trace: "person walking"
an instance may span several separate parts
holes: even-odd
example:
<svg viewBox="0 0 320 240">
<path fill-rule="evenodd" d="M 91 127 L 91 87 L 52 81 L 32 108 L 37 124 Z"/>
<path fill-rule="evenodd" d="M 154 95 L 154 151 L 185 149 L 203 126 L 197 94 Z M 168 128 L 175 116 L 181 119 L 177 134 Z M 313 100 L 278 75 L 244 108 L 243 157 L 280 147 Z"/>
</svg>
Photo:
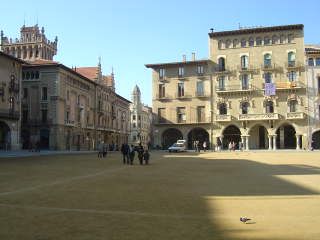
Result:
<svg viewBox="0 0 320 240">
<path fill-rule="evenodd" d="M 207 144 L 205 140 L 203 143 L 203 148 L 204 152 L 206 152 Z"/>
<path fill-rule="evenodd" d="M 102 154 L 104 159 L 107 155 L 107 144 L 105 143 L 103 143 L 103 149 Z"/>
<path fill-rule="evenodd" d="M 232 151 L 232 142 L 230 140 L 228 147 L 229 151 Z"/>
<path fill-rule="evenodd" d="M 138 152 L 138 157 L 140 165 L 144 164 L 143 163 L 143 158 L 144 150 L 142 145 L 140 144 L 139 143 Z"/>
<path fill-rule="evenodd" d="M 148 150 L 145 150 L 144 154 L 143 155 L 144 161 L 147 166 L 149 163 L 150 154 L 149 154 Z"/>
<path fill-rule="evenodd" d="M 121 151 L 123 158 L 123 164 L 129 163 L 128 157 L 129 151 L 129 147 L 127 143 L 123 143 L 121 147 Z"/>
<path fill-rule="evenodd" d="M 130 163 L 132 166 L 134 161 L 135 155 L 135 149 L 133 145 L 131 145 L 130 150 L 129 156 L 130 154 L 129 158 L 130 156 Z"/>
<path fill-rule="evenodd" d="M 99 143 L 98 146 L 98 158 L 102 158 L 103 152 L 103 141 Z"/>
</svg>

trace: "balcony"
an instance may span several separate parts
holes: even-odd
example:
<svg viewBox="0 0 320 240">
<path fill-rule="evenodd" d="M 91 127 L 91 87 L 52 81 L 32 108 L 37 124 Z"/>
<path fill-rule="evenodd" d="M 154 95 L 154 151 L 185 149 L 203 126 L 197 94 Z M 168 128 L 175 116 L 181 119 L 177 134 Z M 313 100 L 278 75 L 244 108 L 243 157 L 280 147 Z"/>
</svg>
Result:
<svg viewBox="0 0 320 240">
<path fill-rule="evenodd" d="M 287 66 L 285 67 L 289 70 L 295 70 L 304 69 L 304 64 L 300 63 L 302 62 L 296 61 L 288 61 L 285 66 Z"/>
<path fill-rule="evenodd" d="M 94 124 L 87 124 L 86 127 L 88 129 L 94 129 Z"/>
<path fill-rule="evenodd" d="M 290 113 L 286 113 L 286 119 L 291 120 L 301 119 L 305 119 L 305 115 L 306 117 L 305 113 L 301 112 L 288 112 Z"/>
<path fill-rule="evenodd" d="M 166 118 L 158 119 L 159 120 L 155 123 L 158 125 L 179 124 L 209 124 L 211 123 L 211 119 L 210 117 L 202 116 L 200 117 L 195 114 L 188 117 L 179 119 L 180 118 L 176 118 L 176 120 L 170 121 L 170 119 L 164 119 Z"/>
<path fill-rule="evenodd" d="M 195 91 L 195 97 L 198 98 L 209 98 L 210 96 L 210 94 L 203 91 Z"/>
<path fill-rule="evenodd" d="M 176 96 L 176 99 L 184 100 L 185 99 L 189 99 L 193 97 L 189 94 L 182 94 L 184 95 L 177 93 L 176 92 L 175 98 Z"/>
<path fill-rule="evenodd" d="M 247 67 L 244 67 L 240 65 L 238 65 L 237 68 L 239 72 L 244 73 L 252 73 L 257 74 L 259 70 L 252 65 L 248 65 Z"/>
<path fill-rule="evenodd" d="M 65 120 L 65 126 L 69 126 L 74 127 L 75 125 L 75 121 L 73 120 Z"/>
<path fill-rule="evenodd" d="M 243 91 L 245 92 L 252 91 L 256 90 L 256 87 L 254 85 L 250 84 L 246 86 L 238 85 L 234 85 L 224 86 L 222 87 L 216 86 L 215 89 L 217 93 L 232 92 L 243 92 Z"/>
<path fill-rule="evenodd" d="M 215 121 L 218 122 L 230 122 L 231 120 L 231 115 L 216 115 L 216 117 Z"/>
<path fill-rule="evenodd" d="M 247 121 L 264 120 L 278 120 L 279 118 L 279 114 L 277 113 L 267 113 L 263 114 L 239 114 L 238 120 L 243 121 Z"/>
<path fill-rule="evenodd" d="M 156 98 L 155 100 L 162 101 L 167 101 L 172 99 L 171 96 L 167 95 L 169 94 L 162 95 L 164 94 L 158 94 L 157 93 Z"/>
<path fill-rule="evenodd" d="M 231 74 L 231 70 L 227 68 L 223 67 L 215 66 L 213 70 L 214 70 L 213 74 L 218 75 L 222 75 Z"/>
<path fill-rule="evenodd" d="M 261 69 L 264 71 L 269 71 L 269 72 L 281 70 L 281 67 L 276 65 L 277 64 L 272 63 L 274 64 L 271 63 L 269 64 L 263 64 L 261 65 Z"/>
<path fill-rule="evenodd" d="M 159 82 L 164 83 L 168 83 L 169 82 L 167 77 L 165 76 L 161 77 L 159 77 Z"/>
<path fill-rule="evenodd" d="M 286 81 L 282 82 L 275 82 L 276 88 L 277 90 L 286 89 L 293 89 L 304 88 L 307 86 L 302 82 L 298 81 L 288 82 L 290 81 Z M 263 90 L 265 88 L 265 84 L 263 82 L 262 86 Z"/>
</svg>

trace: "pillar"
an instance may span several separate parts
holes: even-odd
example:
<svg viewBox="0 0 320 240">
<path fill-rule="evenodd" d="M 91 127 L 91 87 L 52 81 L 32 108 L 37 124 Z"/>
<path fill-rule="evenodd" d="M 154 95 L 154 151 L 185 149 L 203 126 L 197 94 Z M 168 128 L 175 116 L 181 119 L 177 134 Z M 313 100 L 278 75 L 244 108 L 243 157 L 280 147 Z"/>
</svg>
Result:
<svg viewBox="0 0 320 240">
<path fill-rule="evenodd" d="M 248 152 L 249 148 L 249 136 L 245 136 L 246 144 L 246 149 Z"/>
<path fill-rule="evenodd" d="M 268 135 L 269 144 L 268 149 L 271 150 L 272 150 L 272 136 L 270 135 Z"/>
<path fill-rule="evenodd" d="M 276 150 L 276 137 L 278 136 L 274 135 L 273 136 L 273 150 Z"/>
<path fill-rule="evenodd" d="M 243 136 L 241 136 L 242 149 L 240 150 L 244 150 L 245 148 L 245 137 Z"/>
<path fill-rule="evenodd" d="M 300 145 L 300 136 L 302 135 L 296 135 L 296 150 L 301 150 Z"/>
</svg>

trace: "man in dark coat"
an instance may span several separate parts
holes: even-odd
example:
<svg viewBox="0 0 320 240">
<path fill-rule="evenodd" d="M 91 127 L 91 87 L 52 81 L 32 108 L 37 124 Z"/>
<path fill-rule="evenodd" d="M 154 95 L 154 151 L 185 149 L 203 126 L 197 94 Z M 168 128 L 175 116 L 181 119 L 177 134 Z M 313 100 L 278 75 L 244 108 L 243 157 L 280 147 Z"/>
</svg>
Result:
<svg viewBox="0 0 320 240">
<path fill-rule="evenodd" d="M 129 152 L 129 145 L 125 143 L 123 144 L 122 144 L 121 148 L 121 152 L 123 156 L 123 164 L 124 164 L 128 163 L 129 165 L 129 160 L 128 156 Z"/>
<path fill-rule="evenodd" d="M 137 152 L 138 150 L 138 157 L 140 165 L 144 164 L 143 163 L 143 158 L 144 150 L 142 145 L 140 144 L 139 144 L 138 148 Z"/>
</svg>

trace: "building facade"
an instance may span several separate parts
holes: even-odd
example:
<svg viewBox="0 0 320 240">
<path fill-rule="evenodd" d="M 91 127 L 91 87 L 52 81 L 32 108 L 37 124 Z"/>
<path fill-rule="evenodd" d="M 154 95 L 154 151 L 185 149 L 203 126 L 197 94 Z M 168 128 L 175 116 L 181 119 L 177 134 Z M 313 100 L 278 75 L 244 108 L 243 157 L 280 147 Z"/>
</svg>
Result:
<svg viewBox="0 0 320 240">
<path fill-rule="evenodd" d="M 141 102 L 141 92 L 138 86 L 136 85 L 133 90 L 132 95 L 132 103 L 130 104 L 131 120 L 131 129 L 130 134 L 129 143 L 134 145 L 138 145 L 141 143 L 144 148 L 150 147 L 152 139 L 151 134 L 152 136 L 152 109 Z"/>
<path fill-rule="evenodd" d="M 308 117 L 309 125 L 308 132 L 309 138 L 310 148 L 315 149 L 320 149 L 320 98 L 319 100 L 320 92 L 320 46 L 309 45 L 311 46 L 306 46 L 305 51 L 306 49 L 307 68 L 308 94 L 307 92 L 308 100 L 308 113 L 309 119 Z"/>
<path fill-rule="evenodd" d="M 22 65 L 24 62 L 16 58 L 2 52 L 0 52 L 0 95 L 1 99 L 0 104 L 0 149 L 5 150 L 17 150 L 21 148 L 20 137 L 21 127 L 20 129 L 21 101 L 21 79 Z"/>
<path fill-rule="evenodd" d="M 308 126 L 305 58 L 303 25 L 288 25 L 284 26 L 268 27 L 209 33 L 209 59 L 204 61 L 185 61 L 175 63 L 155 64 L 145 65 L 153 69 L 153 110 L 157 118 L 155 128 L 157 143 L 165 148 L 173 142 L 181 138 L 186 139 L 191 149 L 195 140 L 202 142 L 207 141 L 211 147 L 219 145 L 221 149 L 227 149 L 230 142 L 234 142 L 237 148 L 242 147 L 247 150 L 252 149 L 302 149 L 308 147 L 308 136 L 305 130 Z M 167 90 L 162 90 L 163 86 Z"/>
</svg>

